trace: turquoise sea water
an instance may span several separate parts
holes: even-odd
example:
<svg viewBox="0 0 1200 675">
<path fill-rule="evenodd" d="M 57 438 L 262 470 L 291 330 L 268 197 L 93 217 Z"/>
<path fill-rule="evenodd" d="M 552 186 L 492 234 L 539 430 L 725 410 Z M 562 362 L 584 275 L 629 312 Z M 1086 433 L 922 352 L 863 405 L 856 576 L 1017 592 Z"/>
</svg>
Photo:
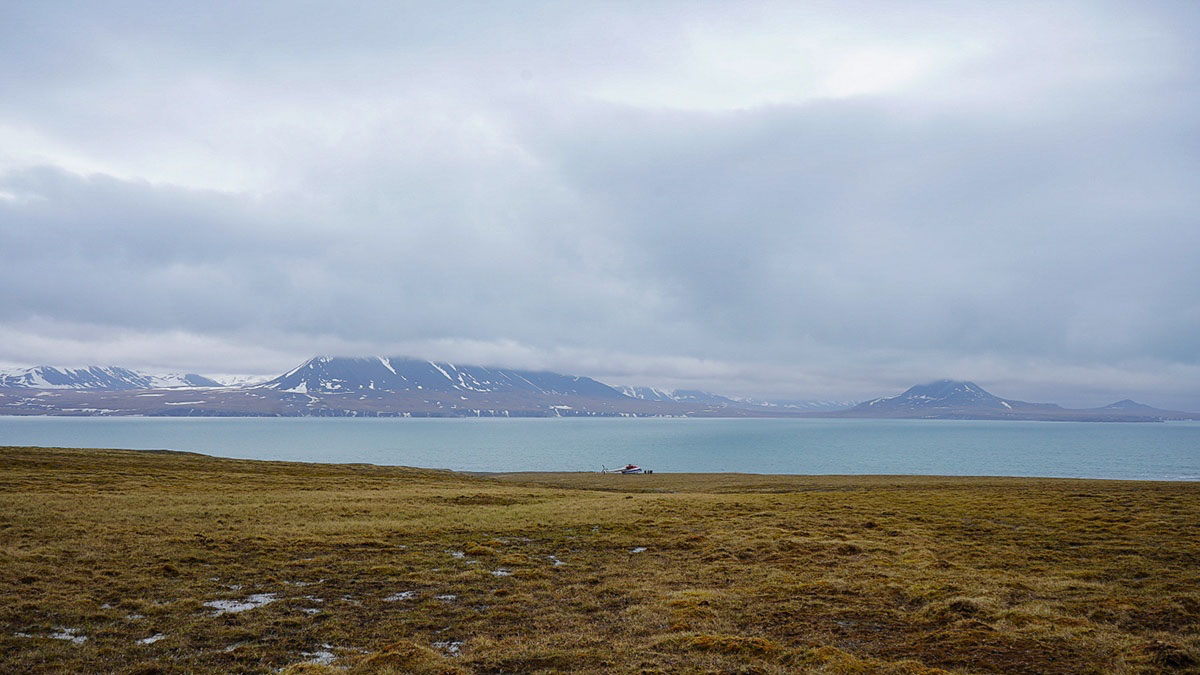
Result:
<svg viewBox="0 0 1200 675">
<path fill-rule="evenodd" d="M 746 472 L 750 473 L 992 475 L 1200 481 L 1200 422 L 1142 424 L 912 420 L 728 419 L 462 419 L 192 418 L 0 417 L 0 445 L 22 445 L 186 450 L 224 457 L 320 462 L 358 462 L 478 471 L 588 471 L 632 462 L 660 472 Z"/>
</svg>

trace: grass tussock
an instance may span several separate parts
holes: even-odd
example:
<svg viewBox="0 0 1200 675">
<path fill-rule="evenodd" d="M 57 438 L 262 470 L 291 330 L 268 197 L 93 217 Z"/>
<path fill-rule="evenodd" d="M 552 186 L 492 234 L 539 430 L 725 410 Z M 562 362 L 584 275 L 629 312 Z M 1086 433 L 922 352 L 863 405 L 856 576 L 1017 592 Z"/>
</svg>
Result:
<svg viewBox="0 0 1200 675">
<path fill-rule="evenodd" d="M 914 675 L 992 673 L 1132 675 L 1200 672 L 1200 489 L 1196 484 L 985 478 L 538 474 L 481 477 L 396 467 L 297 464 L 216 459 L 187 453 L 4 448 L 0 451 L 0 672 L 249 673 L 745 672 Z"/>
</svg>

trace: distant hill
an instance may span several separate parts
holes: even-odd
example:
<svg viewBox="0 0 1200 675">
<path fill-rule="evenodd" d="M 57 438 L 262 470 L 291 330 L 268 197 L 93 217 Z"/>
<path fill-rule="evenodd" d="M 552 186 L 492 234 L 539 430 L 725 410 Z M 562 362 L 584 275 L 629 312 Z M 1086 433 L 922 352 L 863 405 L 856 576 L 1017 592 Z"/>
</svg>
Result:
<svg viewBox="0 0 1200 675">
<path fill-rule="evenodd" d="M 147 374 L 119 367 L 90 366 L 82 368 L 58 368 L 44 365 L 15 371 L 0 372 L 0 387 L 13 388 L 91 390 L 125 390 L 182 387 L 218 387 L 223 386 L 214 380 L 195 374 Z"/>
<path fill-rule="evenodd" d="M 872 399 L 833 415 L 842 417 L 952 419 L 994 419 L 1072 421 L 1152 421 L 1197 419 L 1200 415 L 1155 409 L 1129 400 L 1121 401 L 1102 408 L 1086 409 L 1067 409 L 1052 403 L 1033 403 L 997 397 L 970 381 L 940 380 L 915 386 L 896 396 Z"/>
<path fill-rule="evenodd" d="M 921 416 L 940 411 L 986 411 L 999 413 L 1034 410 L 1043 411 L 1061 409 L 1058 405 L 1030 403 L 996 397 L 972 382 L 947 380 L 941 380 L 914 386 L 896 396 L 868 400 L 852 408 L 851 412 L 873 413 L 882 416 Z"/>
<path fill-rule="evenodd" d="M 1115 413 L 1119 414 L 1142 415 L 1160 418 L 1164 420 L 1191 420 L 1200 419 L 1200 414 L 1160 409 L 1128 399 L 1125 399 L 1099 408 L 1089 409 L 1085 411 L 1100 414 L 1110 414 Z"/>
<path fill-rule="evenodd" d="M 686 389 L 676 390 L 637 386 L 616 386 L 617 390 L 629 397 L 650 401 L 669 401 L 685 403 L 702 403 L 710 405 L 750 410 L 775 409 L 779 412 L 800 412 L 840 410 L 850 408 L 856 404 L 852 401 L 773 399 L 761 399 L 737 397 L 728 397 L 699 390 L 690 390 Z"/>
<path fill-rule="evenodd" d="M 1139 403 L 1129 399 L 1125 399 L 1093 410 L 1108 411 L 1135 412 L 1166 412 L 1144 404 Z"/>
<path fill-rule="evenodd" d="M 741 404 L 769 408 L 776 408 L 789 411 L 804 412 L 821 412 L 838 411 L 848 409 L 856 405 L 857 401 L 834 400 L 782 399 L 734 398 Z"/>
</svg>

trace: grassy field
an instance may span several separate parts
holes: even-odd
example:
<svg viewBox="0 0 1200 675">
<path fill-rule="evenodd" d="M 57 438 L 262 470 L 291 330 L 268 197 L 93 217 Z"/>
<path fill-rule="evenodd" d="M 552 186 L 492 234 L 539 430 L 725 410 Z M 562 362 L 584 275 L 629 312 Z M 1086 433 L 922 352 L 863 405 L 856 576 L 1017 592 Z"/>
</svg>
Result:
<svg viewBox="0 0 1200 675">
<path fill-rule="evenodd" d="M 477 477 L 445 472 L 359 465 L 315 465 L 225 460 L 184 453 L 0 448 L 0 672 L 500 673 L 505 672 L 1122 673 L 1200 672 L 1200 484 L 990 478 L 537 474 Z"/>
</svg>

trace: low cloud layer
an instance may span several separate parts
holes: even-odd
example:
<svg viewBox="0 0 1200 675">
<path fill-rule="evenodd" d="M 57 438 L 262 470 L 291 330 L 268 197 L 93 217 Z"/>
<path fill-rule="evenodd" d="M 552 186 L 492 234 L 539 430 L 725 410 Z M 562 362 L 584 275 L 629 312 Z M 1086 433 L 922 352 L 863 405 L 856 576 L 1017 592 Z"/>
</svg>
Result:
<svg viewBox="0 0 1200 675">
<path fill-rule="evenodd" d="M 607 5 L 359 6 L 109 4 L 38 3 L 14 9 L 0 32 L 0 240 L 0 361 L 16 364 L 93 362 L 216 373 L 280 371 L 313 354 L 407 353 L 432 358 L 576 372 L 619 383 L 705 388 L 731 394 L 863 399 L 938 377 L 972 378 L 1003 396 L 1090 406 L 1129 396 L 1157 405 L 1200 409 L 1200 145 L 1199 11 L 1193 3 L 1037 3 L 959 8 L 852 3 L 653 4 L 619 10 Z"/>
</svg>

